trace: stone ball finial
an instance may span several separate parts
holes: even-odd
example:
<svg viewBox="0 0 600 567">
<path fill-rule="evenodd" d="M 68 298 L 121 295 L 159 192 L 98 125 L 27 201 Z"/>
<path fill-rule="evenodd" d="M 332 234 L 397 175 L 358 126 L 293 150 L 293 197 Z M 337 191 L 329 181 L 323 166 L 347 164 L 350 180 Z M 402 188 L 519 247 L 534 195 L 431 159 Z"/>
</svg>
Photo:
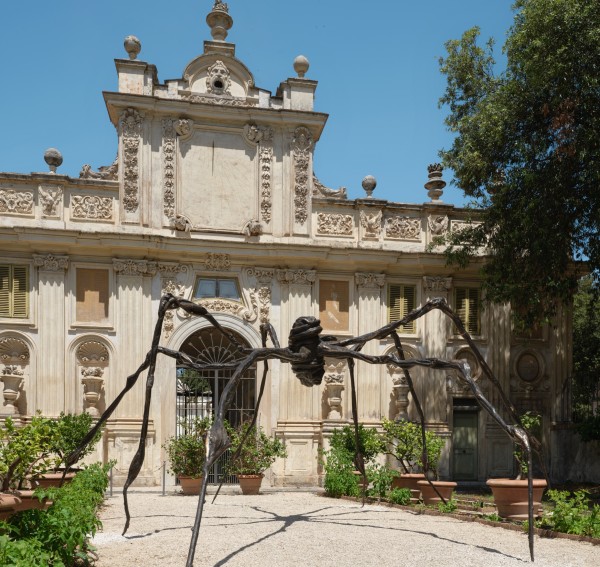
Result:
<svg viewBox="0 0 600 567">
<path fill-rule="evenodd" d="M 44 156 L 45 161 L 48 165 L 51 173 L 56 173 L 57 168 L 63 163 L 63 157 L 59 150 L 54 148 L 50 148 L 45 151 Z"/>
<path fill-rule="evenodd" d="M 441 164 L 437 163 L 428 165 L 428 181 L 423 185 L 428 191 L 428 195 L 432 202 L 441 202 L 440 198 L 447 183 L 442 178 L 443 168 Z"/>
<path fill-rule="evenodd" d="M 299 78 L 303 78 L 308 71 L 310 64 L 308 59 L 303 55 L 298 55 L 294 60 L 293 66 Z"/>
<path fill-rule="evenodd" d="M 367 194 L 367 198 L 372 198 L 372 194 L 375 188 L 376 188 L 377 182 L 375 177 L 371 175 L 367 175 L 362 181 L 362 186 Z"/>
<path fill-rule="evenodd" d="M 135 35 L 130 35 L 124 38 L 124 45 L 125 49 L 129 56 L 130 60 L 135 60 L 140 52 L 141 50 L 141 42 Z"/>
</svg>

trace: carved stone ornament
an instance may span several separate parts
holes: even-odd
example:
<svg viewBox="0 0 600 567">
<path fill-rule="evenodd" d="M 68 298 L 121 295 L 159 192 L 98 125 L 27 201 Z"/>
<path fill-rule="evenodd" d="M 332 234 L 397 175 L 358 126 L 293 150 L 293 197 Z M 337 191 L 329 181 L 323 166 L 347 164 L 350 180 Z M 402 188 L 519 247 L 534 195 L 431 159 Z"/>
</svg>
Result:
<svg viewBox="0 0 600 567">
<path fill-rule="evenodd" d="M 271 186 L 272 170 L 273 148 L 269 145 L 261 147 L 259 152 L 260 168 L 260 192 L 261 200 L 260 204 L 261 216 L 261 220 L 268 224 L 270 223 L 272 214 L 272 191 Z"/>
<path fill-rule="evenodd" d="M 188 136 L 192 133 L 193 125 L 193 121 L 190 119 L 180 119 L 176 120 L 174 125 L 177 135 L 184 137 Z"/>
<path fill-rule="evenodd" d="M 196 302 L 199 304 L 210 312 L 215 313 L 228 313 L 241 318 L 249 322 L 255 321 L 258 316 L 255 293 L 251 292 L 251 301 L 253 309 L 252 311 L 248 310 L 245 305 L 235 301 L 220 298 L 214 299 L 203 299 Z"/>
<path fill-rule="evenodd" d="M 59 204 L 61 204 L 63 195 L 63 189 L 58 186 L 46 186 L 40 185 L 38 191 L 39 201 L 42 211 L 42 217 L 59 217 Z"/>
<path fill-rule="evenodd" d="M 55 272 L 60 271 L 65 271 L 68 267 L 69 260 L 68 256 L 55 256 L 51 254 L 45 256 L 41 256 L 33 255 L 34 265 L 42 270 Z"/>
<path fill-rule="evenodd" d="M 130 108 L 124 111 L 121 115 L 119 125 L 122 138 L 123 158 L 124 169 L 123 174 L 124 193 L 123 200 L 123 204 L 125 211 L 132 213 L 136 212 L 139 206 L 139 152 L 143 121 L 143 115 L 134 109 Z"/>
<path fill-rule="evenodd" d="M 400 216 L 386 217 L 385 224 L 385 237 L 402 240 L 412 240 L 416 241 L 421 240 L 421 219 L 412 217 Z"/>
<path fill-rule="evenodd" d="M 17 191 L 13 189 L 0 189 L 0 213 L 18 214 L 27 215 L 32 214 L 34 205 L 34 197 L 32 192 L 22 191 Z"/>
<path fill-rule="evenodd" d="M 381 233 L 381 229 L 382 211 L 380 210 L 372 213 L 369 213 L 365 211 L 360 211 L 360 224 L 363 229 L 365 238 L 379 238 Z"/>
<path fill-rule="evenodd" d="M 253 101 L 248 101 L 244 98 L 240 98 L 221 96 L 188 95 L 182 98 L 193 103 L 199 103 L 223 106 L 242 107 L 249 107 L 254 105 Z"/>
<path fill-rule="evenodd" d="M 3 384 L 3 395 L 4 401 L 3 406 L 0 410 L 0 414 L 5 415 L 19 415 L 19 411 L 17 402 L 20 397 L 24 382 L 24 371 L 16 366 L 7 366 L 2 371 L 2 375 L 0 376 L 0 380 Z"/>
<path fill-rule="evenodd" d="M 169 118 L 162 121 L 163 131 L 162 156 L 163 174 L 163 213 L 167 219 L 174 219 L 175 215 L 175 166 L 176 144 L 176 120 Z"/>
<path fill-rule="evenodd" d="M 92 170 L 91 165 L 87 164 L 83 165 L 79 175 L 80 178 L 85 179 L 96 179 L 116 181 L 118 180 L 118 155 L 110 166 L 101 166 L 96 173 Z"/>
<path fill-rule="evenodd" d="M 176 274 L 183 273 L 188 271 L 188 266 L 184 264 L 172 263 L 158 263 L 157 267 L 159 272 L 164 276 L 175 276 Z"/>
<path fill-rule="evenodd" d="M 449 224 L 449 220 L 448 216 L 444 215 L 430 215 L 428 218 L 428 224 L 430 232 L 435 236 L 439 236 L 445 233 L 448 229 Z"/>
<path fill-rule="evenodd" d="M 185 290 L 185 286 L 181 283 L 171 278 L 166 278 L 162 280 L 162 295 L 169 293 L 176 297 L 184 298 Z M 175 328 L 174 310 L 168 310 L 165 314 L 163 325 L 164 338 L 169 339 Z M 163 271 L 161 268 L 164 264 L 159 264 L 159 270 L 163 273 L 175 275 L 176 272 Z M 180 271 L 187 271 L 187 267 L 182 265 L 176 265 L 184 269 Z"/>
<path fill-rule="evenodd" d="M 261 223 L 258 219 L 252 219 L 245 223 L 243 230 L 243 233 L 247 236 L 257 236 L 261 235 L 263 231 Z"/>
<path fill-rule="evenodd" d="M 426 292 L 448 292 L 452 285 L 452 277 L 432 276 L 423 276 L 423 287 Z"/>
<path fill-rule="evenodd" d="M 71 198 L 71 215 L 74 219 L 97 220 L 111 220 L 113 217 L 113 202 L 112 198 L 89 195 L 73 195 Z"/>
<path fill-rule="evenodd" d="M 128 276 L 154 276 L 157 272 L 157 262 L 149 262 L 145 260 L 121 259 L 113 259 L 113 268 L 119 275 Z"/>
<path fill-rule="evenodd" d="M 471 349 L 467 348 L 462 348 L 456 352 L 454 356 L 455 360 L 462 360 L 468 363 L 470 368 L 471 374 L 474 380 L 479 380 L 483 372 L 481 367 L 477 359 Z M 469 390 L 469 385 L 465 384 L 466 389 Z"/>
<path fill-rule="evenodd" d="M 275 270 L 270 268 L 251 267 L 253 268 L 247 268 L 246 272 L 249 277 L 254 277 L 260 284 L 265 285 L 270 284 L 275 276 Z"/>
<path fill-rule="evenodd" d="M 21 339 L 14 337 L 5 337 L 0 339 L 0 360 L 6 365 L 16 365 L 14 364 L 24 365 L 28 364 L 30 359 L 30 353 L 27 344 Z"/>
<path fill-rule="evenodd" d="M 337 189 L 328 188 L 320 182 L 316 176 L 313 171 L 313 195 L 319 197 L 342 199 L 347 199 L 347 191 L 345 187 L 341 187 Z"/>
<path fill-rule="evenodd" d="M 98 341 L 90 340 L 82 343 L 76 350 L 76 358 L 80 365 L 97 367 L 100 366 L 107 366 L 109 362 L 109 353 L 105 345 Z"/>
<path fill-rule="evenodd" d="M 271 295 L 271 289 L 268 285 L 255 290 L 258 296 L 259 306 L 259 320 L 261 324 L 269 323 L 270 317 Z"/>
<path fill-rule="evenodd" d="M 205 262 L 205 266 L 207 270 L 216 271 L 228 271 L 231 267 L 231 262 L 229 254 L 213 253 L 209 253 Z"/>
<path fill-rule="evenodd" d="M 325 397 L 329 408 L 326 419 L 333 420 L 337 420 L 342 418 L 342 392 L 344 389 L 344 377 L 346 365 L 345 361 L 331 361 L 329 364 L 326 360 L 324 377 L 325 387 Z"/>
<path fill-rule="evenodd" d="M 352 215 L 346 215 L 335 213 L 318 213 L 317 218 L 317 233 L 319 234 L 341 236 L 353 236 L 354 220 Z"/>
<path fill-rule="evenodd" d="M 257 125 L 253 123 L 247 123 L 244 127 L 243 133 L 246 140 L 251 143 L 256 144 L 263 142 L 271 142 L 273 138 L 273 132 L 272 128 L 267 126 Z"/>
<path fill-rule="evenodd" d="M 385 274 L 365 273 L 355 273 L 355 280 L 358 287 L 368 288 L 373 289 L 379 289 L 385 285 Z"/>
<path fill-rule="evenodd" d="M 174 229 L 180 232 L 191 232 L 192 228 L 192 223 L 188 218 L 181 214 L 177 214 L 172 220 L 172 225 Z"/>
<path fill-rule="evenodd" d="M 308 216 L 308 202 L 310 171 L 310 157 L 313 144 L 312 136 L 309 130 L 304 127 L 298 127 L 294 132 L 292 142 L 292 146 L 294 166 L 294 194 L 295 220 L 298 224 L 302 225 L 306 223 Z"/>
<path fill-rule="evenodd" d="M 289 269 L 287 270 L 277 270 L 277 278 L 280 283 L 300 285 L 310 285 L 316 281 L 317 273 L 315 270 L 304 270 L 300 269 L 296 270 Z"/>
<path fill-rule="evenodd" d="M 230 72 L 226 65 L 222 61 L 218 60 L 208 68 L 208 74 L 206 80 L 207 93 L 218 95 L 231 95 L 230 89 L 231 85 Z"/>
<path fill-rule="evenodd" d="M 100 367 L 85 367 L 81 369 L 81 375 L 84 377 L 102 377 L 104 373 L 104 369 Z"/>
</svg>

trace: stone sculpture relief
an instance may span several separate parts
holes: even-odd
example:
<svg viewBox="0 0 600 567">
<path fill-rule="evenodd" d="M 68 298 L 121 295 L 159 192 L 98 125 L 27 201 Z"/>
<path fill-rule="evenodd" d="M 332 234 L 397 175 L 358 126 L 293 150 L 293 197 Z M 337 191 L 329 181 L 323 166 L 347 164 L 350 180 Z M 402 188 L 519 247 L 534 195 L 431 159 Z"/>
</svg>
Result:
<svg viewBox="0 0 600 567">
<path fill-rule="evenodd" d="M 113 268 L 117 274 L 124 276 L 154 276 L 157 272 L 157 263 L 144 260 L 120 259 L 113 259 Z"/>
<path fill-rule="evenodd" d="M 299 269 L 295 270 L 289 269 L 287 270 L 277 270 L 276 274 L 278 281 L 285 284 L 302 285 L 312 285 L 316 280 L 317 272 L 313 270 L 305 270 Z"/>
<path fill-rule="evenodd" d="M 123 205 L 126 212 L 131 213 L 136 212 L 139 206 L 139 152 L 143 121 L 143 115 L 134 109 L 130 108 L 124 111 L 121 115 L 119 123 L 120 132 L 122 137 L 123 165 L 124 169 L 123 174 L 124 193 L 123 200 Z"/>
<path fill-rule="evenodd" d="M 38 267 L 40 270 L 54 272 L 62 271 L 67 270 L 68 266 L 69 260 L 68 256 L 57 256 L 50 254 L 45 256 L 39 255 L 34 255 L 33 260 L 34 266 Z"/>
<path fill-rule="evenodd" d="M 205 266 L 207 270 L 216 271 L 228 271 L 231 266 L 230 254 L 213 253 L 209 253 L 205 262 Z"/>
<path fill-rule="evenodd" d="M 272 269 L 264 268 L 249 268 L 245 271 L 247 275 L 256 279 L 256 280 L 260 287 L 254 289 L 258 299 L 258 313 L 260 324 L 268 323 L 270 319 L 271 295 L 271 284 L 276 272 Z"/>
<path fill-rule="evenodd" d="M 30 215 L 33 213 L 34 201 L 34 197 L 32 192 L 24 191 L 17 191 L 13 189 L 0 189 L 0 213 L 4 213 L 26 215 Z"/>
<path fill-rule="evenodd" d="M 328 188 L 320 182 L 316 176 L 313 171 L 313 195 L 319 197 L 333 198 L 342 199 L 347 199 L 347 191 L 345 187 L 341 187 L 337 189 Z"/>
<path fill-rule="evenodd" d="M 83 165 L 79 175 L 80 178 L 85 179 L 96 179 L 116 181 L 118 180 L 118 155 L 110 166 L 101 166 L 96 173 L 92 170 L 91 165 L 87 164 Z"/>
<path fill-rule="evenodd" d="M 365 211 L 360 211 L 360 224 L 363 229 L 365 238 L 378 239 L 381 234 L 381 229 L 382 211 L 380 210 L 373 213 L 369 213 Z"/>
<path fill-rule="evenodd" d="M 334 213 L 317 213 L 317 234 L 339 236 L 353 236 L 354 221 L 353 216 Z"/>
<path fill-rule="evenodd" d="M 63 189 L 58 186 L 46 186 L 40 185 L 38 191 L 39 201 L 42 211 L 42 217 L 59 217 L 59 206 L 62 202 L 63 194 Z"/>
<path fill-rule="evenodd" d="M 222 96 L 223 97 L 215 97 L 199 95 L 190 95 L 183 97 L 183 99 L 193 103 L 200 103 L 224 106 L 241 107 L 249 107 L 253 106 L 257 103 L 251 100 L 249 101 L 244 98 L 238 98 Z"/>
<path fill-rule="evenodd" d="M 313 143 L 312 135 L 308 129 L 304 127 L 298 127 L 294 132 L 292 142 L 292 147 L 294 167 L 294 214 L 295 220 L 298 224 L 302 225 L 306 223 L 308 216 L 308 201 L 310 173 L 310 160 Z"/>
<path fill-rule="evenodd" d="M 452 283 L 452 277 L 434 276 L 423 276 L 423 287 L 426 292 L 447 292 L 450 290 Z"/>
<path fill-rule="evenodd" d="M 385 238 L 404 240 L 412 240 L 416 241 L 421 240 L 421 219 L 403 216 L 392 216 L 385 219 Z"/>
<path fill-rule="evenodd" d="M 259 185 L 260 202 L 261 220 L 267 224 L 271 221 L 272 210 L 271 183 L 272 171 L 273 149 L 272 141 L 273 139 L 273 131 L 270 127 L 258 125 L 254 123 L 249 123 L 244 126 L 243 133 L 244 137 L 249 143 L 259 145 L 259 162 L 260 166 Z"/>
<path fill-rule="evenodd" d="M 206 87 L 208 93 L 216 95 L 231 95 L 230 88 L 231 86 L 230 71 L 222 61 L 218 60 L 208 68 L 208 74 L 206 80 Z"/>
<path fill-rule="evenodd" d="M 163 168 L 163 213 L 166 218 L 172 221 L 175 217 L 175 165 L 176 143 L 176 120 L 169 118 L 162 121 L 163 131 L 162 156 Z"/>
<path fill-rule="evenodd" d="M 113 198 L 88 195 L 73 195 L 71 198 L 71 215 L 74 219 L 97 220 L 112 220 L 113 216 Z"/>
<path fill-rule="evenodd" d="M 378 290 L 385 285 L 385 274 L 365 273 L 355 273 L 355 279 L 356 285 L 359 287 L 374 289 Z"/>
<path fill-rule="evenodd" d="M 445 233 L 448 229 L 449 224 L 449 220 L 448 216 L 444 215 L 430 215 L 428 218 L 428 226 L 431 233 L 435 236 L 439 236 Z"/>
</svg>

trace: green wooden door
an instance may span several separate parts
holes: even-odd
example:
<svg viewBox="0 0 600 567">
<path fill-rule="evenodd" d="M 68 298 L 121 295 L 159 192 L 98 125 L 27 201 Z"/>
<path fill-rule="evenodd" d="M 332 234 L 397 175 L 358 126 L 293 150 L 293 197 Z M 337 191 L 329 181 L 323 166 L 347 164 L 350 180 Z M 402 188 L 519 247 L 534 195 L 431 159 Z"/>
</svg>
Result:
<svg viewBox="0 0 600 567">
<path fill-rule="evenodd" d="M 474 412 L 454 411 L 453 418 L 453 480 L 477 480 L 478 458 L 478 413 Z"/>
</svg>

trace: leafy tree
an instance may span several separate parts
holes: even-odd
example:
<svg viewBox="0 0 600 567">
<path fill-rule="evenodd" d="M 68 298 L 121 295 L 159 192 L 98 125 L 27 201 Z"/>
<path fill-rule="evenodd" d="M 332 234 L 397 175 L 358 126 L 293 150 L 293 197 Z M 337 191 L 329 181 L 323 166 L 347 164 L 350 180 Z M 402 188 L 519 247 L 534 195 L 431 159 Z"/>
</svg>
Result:
<svg viewBox="0 0 600 567">
<path fill-rule="evenodd" d="M 478 27 L 467 30 L 460 39 L 446 42 L 447 56 L 440 59 L 441 72 L 447 77 L 447 87 L 439 102 L 450 110 L 445 125 L 457 135 L 450 149 L 440 152 L 444 163 L 455 171 L 456 182 L 472 200 L 473 216 L 480 223 L 447 237 L 447 253 L 449 260 L 463 266 L 484 245 L 491 255 L 483 267 L 484 283 L 488 299 L 501 302 L 509 300 L 526 325 L 554 315 L 558 301 L 571 299 L 579 275 L 572 260 L 587 259 L 596 279 L 600 265 L 600 69 L 600 3 L 596 0 L 517 0 L 514 4 L 515 18 L 504 46 L 507 66 L 497 73 L 492 40 L 480 46 Z"/>
</svg>

